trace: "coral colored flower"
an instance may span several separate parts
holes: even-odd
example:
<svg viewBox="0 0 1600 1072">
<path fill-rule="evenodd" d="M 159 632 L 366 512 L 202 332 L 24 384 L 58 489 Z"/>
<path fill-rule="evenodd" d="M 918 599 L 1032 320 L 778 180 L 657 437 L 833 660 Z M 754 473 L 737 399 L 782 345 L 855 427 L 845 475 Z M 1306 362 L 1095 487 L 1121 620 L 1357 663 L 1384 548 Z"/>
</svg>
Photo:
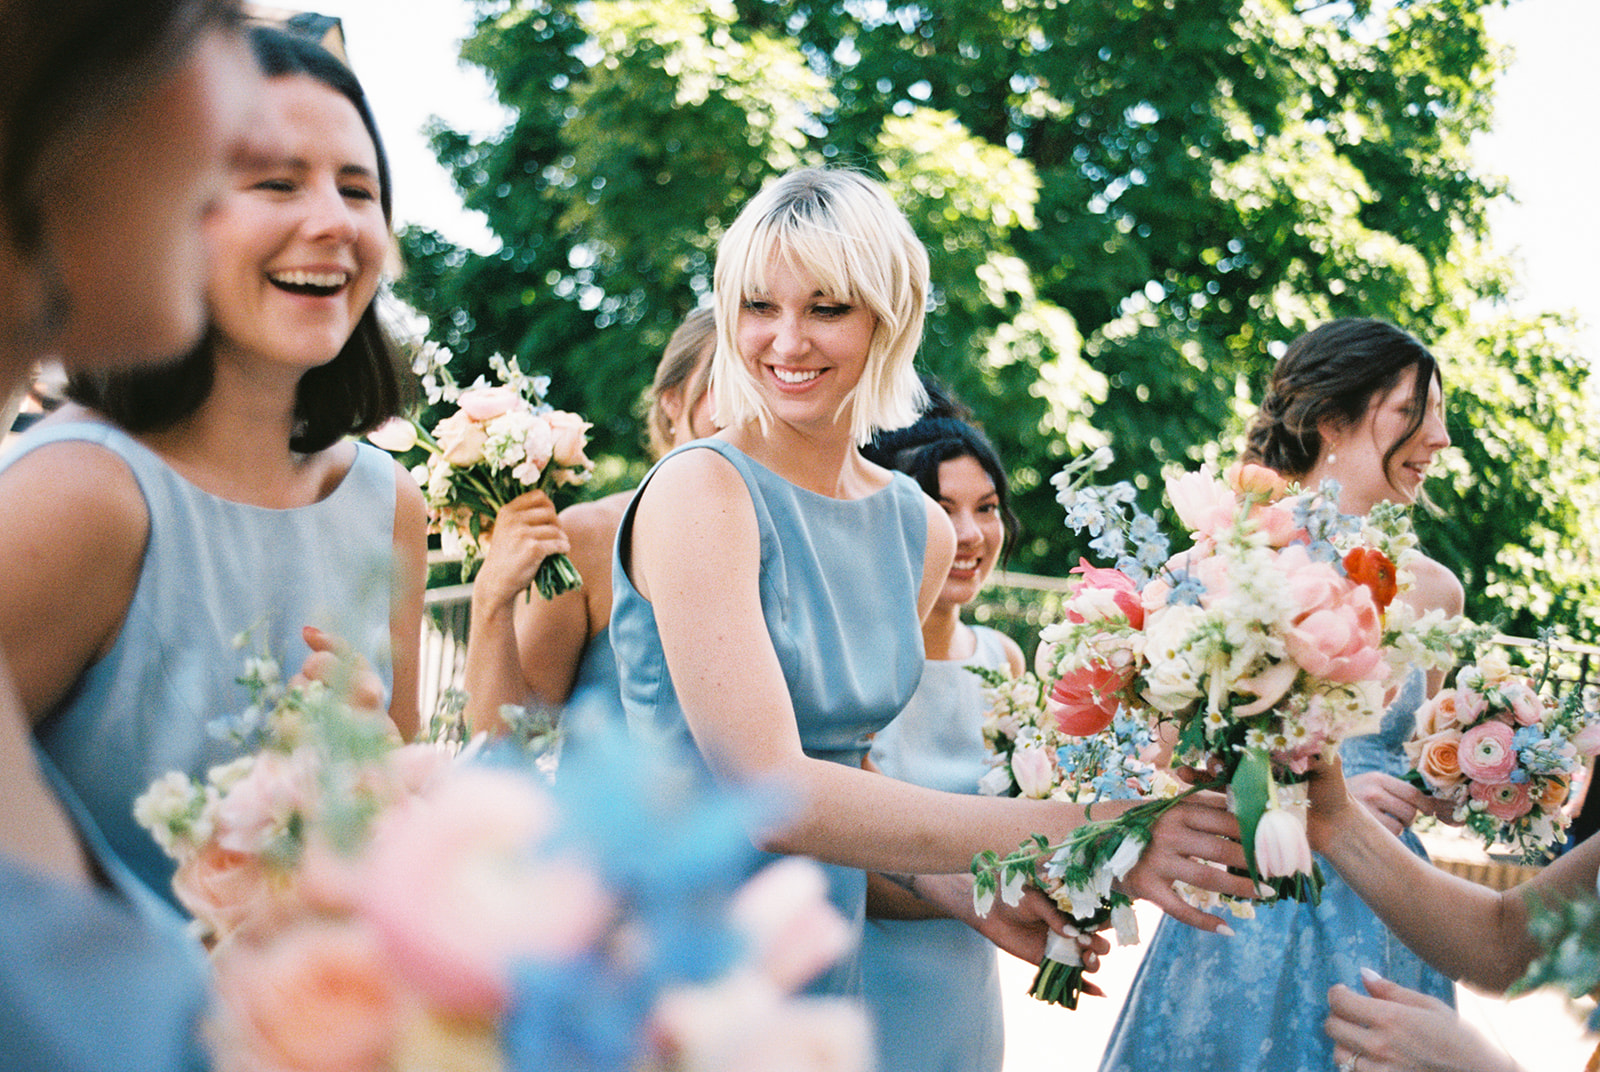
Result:
<svg viewBox="0 0 1600 1072">
<path fill-rule="evenodd" d="M 1462 774 L 1475 782 L 1491 784 L 1504 782 L 1516 767 L 1517 759 L 1513 744 L 1513 731 L 1507 724 L 1490 720 L 1464 732 L 1459 746 L 1458 761 Z"/>
<path fill-rule="evenodd" d="M 1131 578 L 1117 570 L 1091 566 L 1086 559 L 1080 558 L 1080 564 L 1069 572 L 1082 578 L 1073 588 L 1074 596 L 1095 594 L 1109 597 L 1111 603 L 1128 621 L 1131 627 L 1137 630 L 1143 627 L 1145 610 L 1138 587 Z M 1074 611 L 1070 600 L 1064 612 L 1068 620 L 1078 622 L 1093 620 L 1090 616 Z"/>
<path fill-rule="evenodd" d="M 1469 788 L 1472 799 L 1483 801 L 1487 812 L 1503 821 L 1509 822 L 1517 819 L 1528 813 L 1534 807 L 1528 783 L 1498 783 L 1475 783 Z"/>
<path fill-rule="evenodd" d="M 1542 809 L 1551 810 L 1558 808 L 1566 801 L 1570 792 L 1570 779 L 1566 776 L 1555 776 L 1544 782 L 1536 802 Z"/>
<path fill-rule="evenodd" d="M 179 902 L 211 934 L 221 939 L 277 911 L 292 896 L 284 880 L 275 880 L 257 855 L 222 848 L 216 841 L 207 841 L 194 855 L 179 866 L 172 881 L 174 893 Z"/>
<path fill-rule="evenodd" d="M 1380 611 L 1386 610 L 1397 594 L 1398 590 L 1397 570 L 1393 562 L 1379 550 L 1368 547 L 1357 547 L 1348 552 L 1343 559 L 1343 564 L 1350 579 L 1367 587 Z"/>
<path fill-rule="evenodd" d="M 1236 493 L 1258 497 L 1268 502 L 1274 501 L 1286 493 L 1289 484 L 1276 470 L 1254 463 L 1242 463 L 1229 468 L 1225 475 L 1228 484 Z"/>
<path fill-rule="evenodd" d="M 1132 668 L 1117 669 L 1098 662 L 1062 675 L 1055 683 L 1048 696 L 1047 710 L 1060 732 L 1069 736 L 1088 736 L 1099 732 L 1110 725 L 1123 701 L 1122 693 L 1134 678 L 1135 672 Z"/>
</svg>

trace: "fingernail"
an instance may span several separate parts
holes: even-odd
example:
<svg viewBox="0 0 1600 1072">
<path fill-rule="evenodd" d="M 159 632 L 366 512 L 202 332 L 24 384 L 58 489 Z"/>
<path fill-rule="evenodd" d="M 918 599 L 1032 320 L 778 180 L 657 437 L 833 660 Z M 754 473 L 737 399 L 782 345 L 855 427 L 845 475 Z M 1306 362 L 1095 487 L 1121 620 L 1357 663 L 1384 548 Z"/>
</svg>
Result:
<svg viewBox="0 0 1600 1072">
<path fill-rule="evenodd" d="M 1064 937 L 1077 938 L 1081 937 L 1081 931 L 1077 928 L 1070 924 L 1063 924 L 1060 932 Z"/>
<path fill-rule="evenodd" d="M 1215 928 L 1214 933 L 1227 937 L 1234 937 L 1235 933 L 1227 924 L 1222 924 Z"/>
<path fill-rule="evenodd" d="M 1369 967 L 1362 967 L 1360 970 L 1361 977 L 1364 983 L 1368 984 L 1385 981 L 1383 976 Z"/>
</svg>

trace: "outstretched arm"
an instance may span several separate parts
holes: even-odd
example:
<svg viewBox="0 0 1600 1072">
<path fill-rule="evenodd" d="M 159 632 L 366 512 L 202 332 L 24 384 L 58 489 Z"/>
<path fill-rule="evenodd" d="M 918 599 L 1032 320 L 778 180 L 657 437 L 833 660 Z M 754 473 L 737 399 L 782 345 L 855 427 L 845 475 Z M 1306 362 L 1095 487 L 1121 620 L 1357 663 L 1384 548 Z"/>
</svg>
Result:
<svg viewBox="0 0 1600 1072">
<path fill-rule="evenodd" d="M 1511 891 L 1498 892 L 1447 873 L 1409 851 L 1348 793 L 1338 760 L 1313 773 L 1308 830 L 1313 848 L 1324 855 L 1344 879 L 1408 947 L 1447 976 L 1499 993 L 1520 978 L 1539 951 L 1527 932 L 1529 896 L 1565 900 L 1594 897 L 1600 858 L 1600 839 L 1590 838 Z"/>
<path fill-rule="evenodd" d="M 740 784 L 770 780 L 793 790 L 799 804 L 782 825 L 756 835 L 763 848 L 860 868 L 895 873 L 964 873 L 980 850 L 1009 850 L 1035 831 L 1058 839 L 1085 819 L 1081 805 L 941 793 L 805 755 L 780 664 L 765 627 L 759 600 L 759 540 L 754 509 L 738 471 L 712 451 L 678 454 L 658 469 L 639 499 L 630 545 L 630 577 L 653 607 L 667 661 L 695 742 L 715 773 Z M 1236 823 L 1205 805 L 1186 802 L 1180 810 L 1205 812 L 1177 841 L 1163 833 L 1145 856 L 1139 889 L 1167 904 L 1177 901 L 1170 884 L 1175 877 L 1240 898 L 1252 895 L 1251 882 L 1189 858 L 1193 850 L 1221 863 L 1243 868 Z M 1220 921 L 1201 912 L 1196 923 L 1214 930 Z"/>
<path fill-rule="evenodd" d="M 404 739 L 412 740 L 420 733 L 419 689 L 421 626 L 427 576 L 427 522 L 425 501 L 415 481 L 404 467 L 396 463 L 396 506 L 394 544 L 394 578 L 391 605 L 391 659 L 393 686 L 389 708 L 390 718 Z"/>
</svg>

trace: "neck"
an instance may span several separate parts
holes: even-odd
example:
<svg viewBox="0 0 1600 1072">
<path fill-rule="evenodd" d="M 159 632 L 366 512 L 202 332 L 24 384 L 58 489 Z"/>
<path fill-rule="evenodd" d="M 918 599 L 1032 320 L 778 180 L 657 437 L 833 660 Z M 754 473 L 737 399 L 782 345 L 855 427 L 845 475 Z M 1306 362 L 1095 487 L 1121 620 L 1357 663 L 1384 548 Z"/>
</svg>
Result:
<svg viewBox="0 0 1600 1072">
<path fill-rule="evenodd" d="M 849 433 L 848 426 L 832 428 L 820 434 L 807 431 L 773 420 L 764 431 L 757 421 L 721 433 L 725 439 L 770 470 L 793 484 L 826 497 L 841 499 L 861 498 L 882 487 L 882 480 L 875 480 Z"/>
<path fill-rule="evenodd" d="M 922 631 L 926 658 L 930 660 L 942 660 L 965 657 L 969 653 L 956 647 L 966 637 L 967 627 L 960 621 L 960 605 L 939 602 L 923 622 Z"/>
<path fill-rule="evenodd" d="M 1324 480 L 1331 479 L 1338 481 L 1340 486 L 1339 507 L 1341 513 L 1352 516 L 1365 516 L 1377 502 L 1373 499 L 1355 494 L 1350 490 L 1351 484 L 1323 463 L 1319 462 L 1300 482 L 1303 488 L 1314 490 L 1319 487 Z"/>
</svg>

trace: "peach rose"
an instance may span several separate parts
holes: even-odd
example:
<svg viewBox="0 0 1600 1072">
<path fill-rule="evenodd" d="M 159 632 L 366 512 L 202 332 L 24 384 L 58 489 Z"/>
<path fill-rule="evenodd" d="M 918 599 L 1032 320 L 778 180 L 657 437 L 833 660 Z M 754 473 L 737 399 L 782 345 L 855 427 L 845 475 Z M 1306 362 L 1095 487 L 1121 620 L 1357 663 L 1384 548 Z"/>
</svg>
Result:
<svg viewBox="0 0 1600 1072">
<path fill-rule="evenodd" d="M 523 399 L 517 391 L 507 386 L 473 388 L 462 392 L 458 399 L 459 412 L 474 422 L 486 422 L 504 414 L 522 404 Z"/>
<path fill-rule="evenodd" d="M 179 866 L 173 878 L 173 890 L 178 901 L 210 934 L 222 939 L 280 909 L 294 895 L 286 878 L 272 876 L 256 855 L 227 849 L 212 840 L 201 846 L 195 854 Z"/>
<path fill-rule="evenodd" d="M 583 468 L 591 464 L 585 453 L 587 432 L 592 425 L 575 414 L 565 411 L 553 411 L 544 415 L 553 436 L 552 459 L 556 465 L 566 468 Z"/>
<path fill-rule="evenodd" d="M 438 422 L 434 429 L 433 434 L 446 461 L 457 467 L 468 467 L 484 461 L 483 449 L 487 439 L 486 432 L 482 425 L 472 420 L 463 409 Z"/>
<path fill-rule="evenodd" d="M 1462 734 L 1458 729 L 1445 729 L 1432 734 L 1421 742 L 1415 766 L 1432 787 L 1445 787 L 1457 784 L 1464 778 L 1458 761 Z"/>
<path fill-rule="evenodd" d="M 368 441 L 390 453 L 403 453 L 413 448 L 417 441 L 417 430 L 410 420 L 400 417 L 391 417 L 367 434 Z"/>
<path fill-rule="evenodd" d="M 1224 474 L 1228 484 L 1236 493 L 1258 497 L 1268 502 L 1278 500 L 1287 492 L 1288 482 L 1276 470 L 1254 463 L 1241 463 L 1230 467 Z"/>
<path fill-rule="evenodd" d="M 293 1069 L 299 1072 L 381 1072 L 388 1068 L 398 1020 L 399 996 L 394 975 L 372 933 L 356 922 L 317 919 L 276 932 L 266 944 L 232 943 L 219 949 L 215 961 L 217 990 L 223 1007 L 222 1052 L 239 1059 L 241 1068 Z"/>
</svg>

